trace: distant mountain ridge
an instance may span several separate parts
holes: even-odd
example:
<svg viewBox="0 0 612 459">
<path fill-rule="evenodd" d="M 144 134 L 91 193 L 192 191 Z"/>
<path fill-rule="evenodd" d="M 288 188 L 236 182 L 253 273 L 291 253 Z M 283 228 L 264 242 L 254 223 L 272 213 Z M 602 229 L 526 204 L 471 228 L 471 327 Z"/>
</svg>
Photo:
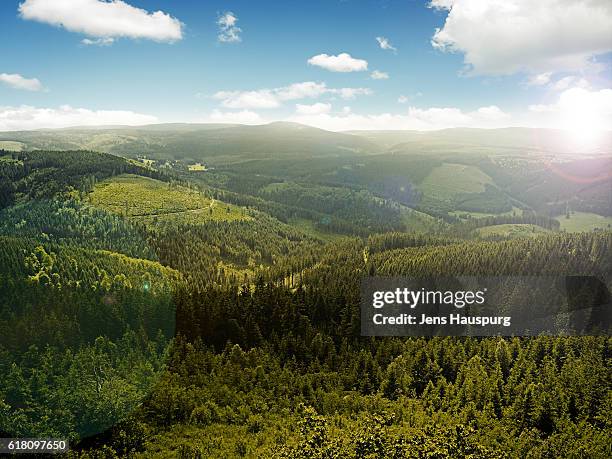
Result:
<svg viewBox="0 0 612 459">
<path fill-rule="evenodd" d="M 142 155 L 155 159 L 179 159 L 189 161 L 206 161 L 214 163 L 229 163 L 251 159 L 272 158 L 276 159 L 359 156 L 389 152 L 398 154 L 425 153 L 530 154 L 534 153 L 555 154 L 610 154 L 612 150 L 612 132 L 605 133 L 599 145 L 582 149 L 571 142 L 565 132 L 551 129 L 518 128 L 484 129 L 455 128 L 433 131 L 356 131 L 334 132 L 292 122 L 276 122 L 262 125 L 169 123 L 138 126 L 114 126 L 80 127 L 26 131 L 0 132 L 0 148 L 7 148 L 17 142 L 25 149 L 65 150 L 74 149 L 88 149 L 131 157 Z"/>
<path fill-rule="evenodd" d="M 343 133 L 337 133 L 295 123 L 277 122 L 271 124 L 252 126 L 245 125 L 167 124 L 132 127 L 127 126 L 90 128 L 82 127 L 68 129 L 6 132 L 0 133 L 0 148 L 3 141 L 21 142 L 28 149 L 62 150 L 73 149 L 87 149 L 111 153 L 129 157 L 144 155 L 156 159 L 177 159 L 199 161 L 214 158 L 221 162 L 255 158 L 328 157 L 370 154 L 381 152 L 381 147 L 361 137 Z"/>
</svg>

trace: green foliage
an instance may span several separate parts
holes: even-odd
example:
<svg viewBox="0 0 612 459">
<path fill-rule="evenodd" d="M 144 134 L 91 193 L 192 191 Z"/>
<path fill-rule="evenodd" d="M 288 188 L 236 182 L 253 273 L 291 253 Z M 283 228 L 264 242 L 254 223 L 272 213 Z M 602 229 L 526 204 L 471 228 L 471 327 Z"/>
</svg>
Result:
<svg viewBox="0 0 612 459">
<path fill-rule="evenodd" d="M 0 235 L 36 239 L 47 242 L 119 252 L 137 258 L 155 259 L 155 253 L 148 245 L 139 228 L 116 215 L 95 208 L 73 199 L 65 200 L 53 199 L 49 200 L 31 201 L 5 209 L 0 210 Z"/>
<path fill-rule="evenodd" d="M 61 350 L 55 347 L 39 348 L 33 345 L 23 354 L 9 354 L 5 348 L 0 347 L 0 399 L 3 408 L 0 412 L 0 432 L 12 437 L 37 437 L 41 436 L 69 438 L 71 442 L 103 431 L 125 419 L 137 409 L 163 370 L 164 342 L 158 342 L 159 347 L 149 346 L 137 337 L 136 332 L 128 332 L 113 342 L 101 336 L 92 343 L 77 350 Z M 121 435 L 114 440 L 126 445 L 135 441 Z"/>
<path fill-rule="evenodd" d="M 491 216 L 479 218 L 469 218 L 455 225 L 448 231 L 456 235 L 463 237 L 478 236 L 488 239 L 497 236 L 509 236 L 508 232 L 513 232 L 525 235 L 536 232 L 541 233 L 545 230 L 558 231 L 560 227 L 558 220 L 523 211 L 522 215 L 507 215 Z"/>
<path fill-rule="evenodd" d="M 195 190 L 149 178 L 133 175 L 121 175 L 105 181 L 98 183 L 87 199 L 95 206 L 133 219 L 150 223 L 157 222 L 188 223 L 192 222 L 217 221 L 248 220 L 252 218 L 246 215 L 243 209 L 207 197 Z"/>
<path fill-rule="evenodd" d="M 6 207 L 18 201 L 25 199 L 48 199 L 60 194 L 74 195 L 75 191 L 82 192 L 90 191 L 97 181 L 113 175 L 124 173 L 135 173 L 160 177 L 159 173 L 144 168 L 119 157 L 108 154 L 88 151 L 30 151 L 14 153 L 15 161 L 0 161 L 0 208 Z"/>
<path fill-rule="evenodd" d="M 283 204 L 306 209 L 333 216 L 327 219 L 323 218 L 316 225 L 321 228 L 328 228 L 336 232 L 359 234 L 368 234 L 375 231 L 379 232 L 402 228 L 401 214 L 398 206 L 374 197 L 371 193 L 364 191 L 355 191 L 347 188 L 291 184 L 287 183 L 269 185 L 260 190 L 259 196 Z"/>
<path fill-rule="evenodd" d="M 586 275 L 612 272 L 612 233 L 603 231 L 583 234 L 552 232 L 533 239 L 474 241 L 475 233 L 505 225 L 532 225 L 556 231 L 559 223 L 545 216 L 562 197 L 559 180 L 536 188 L 548 202 L 512 185 L 525 164 L 463 153 L 450 160 L 442 154 L 429 156 L 400 154 L 418 143 L 394 147 L 398 154 L 367 156 L 356 150 L 365 144 L 345 135 L 320 136 L 320 151 L 344 152 L 329 158 L 301 157 L 309 132 L 291 131 L 290 160 L 264 148 L 286 146 L 283 140 L 266 141 L 255 127 L 224 131 L 254 134 L 254 157 L 244 158 L 244 150 L 226 148 L 210 153 L 209 132 L 184 127 L 190 135 L 172 137 L 178 155 L 212 154 L 219 167 L 197 174 L 179 170 L 162 174 L 110 155 L 85 152 L 18 152 L 0 162 L 0 316 L 0 432 L 5 436 L 68 436 L 75 447 L 68 457 L 291 457 L 406 458 L 441 457 L 608 457 L 611 420 L 610 339 L 606 337 L 468 338 L 360 338 L 359 283 L 364 275 L 432 276 L 530 274 Z M 450 228 L 433 219 L 421 223 L 438 234 L 405 233 L 408 205 L 455 224 Z M 538 209 L 513 215 L 460 219 L 450 214 L 459 207 L 499 212 L 516 203 L 520 195 L 520 207 Z M 117 152 L 135 145 L 133 140 L 107 132 L 89 140 Z M 446 190 L 421 192 L 417 185 L 444 172 Z M 536 186 L 548 172 L 535 167 L 523 186 Z M 593 207 L 603 206 L 598 183 L 592 187 Z M 264 133 L 276 135 L 296 126 L 273 126 Z M 158 140 L 168 132 L 142 128 Z M 71 144 L 84 140 L 77 132 L 64 139 Z M 161 155 L 167 146 L 153 143 L 150 149 Z M 231 147 L 244 147 L 244 138 L 235 138 Z M 584 189 L 571 192 L 587 201 Z M 353 237 L 323 237 L 332 233 Z"/>
</svg>

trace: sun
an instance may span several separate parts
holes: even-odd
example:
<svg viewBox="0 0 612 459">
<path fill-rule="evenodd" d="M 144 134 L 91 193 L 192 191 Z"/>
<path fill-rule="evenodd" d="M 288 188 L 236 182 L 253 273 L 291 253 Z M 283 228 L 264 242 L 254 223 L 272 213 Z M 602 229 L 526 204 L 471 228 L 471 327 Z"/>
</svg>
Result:
<svg viewBox="0 0 612 459">
<path fill-rule="evenodd" d="M 559 106 L 561 110 L 561 120 L 562 126 L 568 133 L 571 140 L 577 145 L 586 147 L 591 146 L 596 146 L 602 139 L 605 130 L 610 127 L 605 125 L 607 117 L 600 100 L 592 93 L 581 88 L 573 88 L 563 93 L 559 101 Z"/>
</svg>

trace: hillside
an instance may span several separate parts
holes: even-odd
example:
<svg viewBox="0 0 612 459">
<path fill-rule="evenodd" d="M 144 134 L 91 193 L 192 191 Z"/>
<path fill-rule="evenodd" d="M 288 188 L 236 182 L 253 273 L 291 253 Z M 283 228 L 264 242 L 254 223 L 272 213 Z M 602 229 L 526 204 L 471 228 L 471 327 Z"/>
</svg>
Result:
<svg viewBox="0 0 612 459">
<path fill-rule="evenodd" d="M 256 158 L 279 157 L 320 157 L 362 155 L 377 152 L 381 148 L 361 137 L 327 131 L 293 123 L 272 123 L 267 125 L 253 126 L 234 125 L 168 124 L 137 127 L 120 127 L 80 128 L 11 132 L 0 132 L 0 141 L 20 142 L 22 149 L 66 150 L 88 149 L 132 157 L 143 155 L 159 159 L 206 160 L 212 163 L 224 163 Z"/>
<path fill-rule="evenodd" d="M 598 337 L 458 340 L 449 338 L 363 340 L 359 330 L 360 280 L 366 275 L 426 275 L 591 274 L 612 272 L 608 255 L 612 242 L 609 232 L 561 233 L 559 222 L 530 208 L 536 197 L 564 188 L 583 200 L 559 201 L 565 206 L 606 206 L 602 185 L 571 188 L 549 168 L 514 161 L 387 154 L 343 157 L 255 159 L 195 173 L 179 162 L 163 170 L 110 154 L 85 151 L 4 152 L 0 157 L 0 299 L 0 337 L 0 431 L 20 436 L 53 435 L 70 438 L 78 458 L 83 450 L 103 448 L 121 457 L 216 457 L 299 457 L 315 437 L 320 452 L 342 458 L 357 450 L 404 456 L 416 452 L 424 456 L 450 450 L 492 459 L 500 447 L 519 456 L 537 447 L 551 456 L 561 442 L 565 451 L 588 451 L 596 458 L 608 443 L 599 421 L 606 414 L 606 340 Z M 490 209 L 500 195 L 510 201 L 513 180 L 542 186 L 505 212 L 453 214 L 461 208 Z M 563 170 L 588 178 L 606 162 L 563 163 Z M 569 222 L 591 224 L 596 215 L 571 211 Z M 591 401 L 578 411 L 572 403 L 587 398 Z M 557 387 L 555 400 L 548 398 L 549 387 Z M 486 434 L 493 429 L 497 434 L 493 442 Z"/>
<path fill-rule="evenodd" d="M 196 190 L 146 177 L 126 174 L 114 177 L 96 184 L 89 198 L 91 204 L 102 209 L 139 221 L 147 221 L 172 219 L 175 223 L 188 222 L 248 220 L 253 218 L 246 214 L 246 210 L 205 196 Z"/>
</svg>

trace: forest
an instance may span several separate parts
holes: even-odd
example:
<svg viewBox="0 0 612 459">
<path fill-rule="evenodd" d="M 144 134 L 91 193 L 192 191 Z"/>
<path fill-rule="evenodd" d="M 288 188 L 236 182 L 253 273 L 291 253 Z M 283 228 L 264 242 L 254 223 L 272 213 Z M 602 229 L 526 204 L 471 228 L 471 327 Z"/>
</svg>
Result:
<svg viewBox="0 0 612 459">
<path fill-rule="evenodd" d="M 167 457 L 386 458 L 606 458 L 612 456 L 612 342 L 609 331 L 588 336 L 402 337 L 362 337 L 360 330 L 360 282 L 367 276 L 595 276 L 612 290 L 612 233 L 608 223 L 591 231 L 568 232 L 561 226 L 581 212 L 600 216 L 606 223 L 612 215 L 612 184 L 609 179 L 567 182 L 567 173 L 588 177 L 610 164 L 606 157 L 564 161 L 558 170 L 517 155 L 433 154 L 382 151 L 375 139 L 327 136 L 316 139 L 319 155 L 304 159 L 298 156 L 308 134 L 291 132 L 292 148 L 267 139 L 269 133 L 294 128 L 276 125 L 262 133 L 246 128 L 256 146 L 251 159 L 240 157 L 241 137 L 234 138 L 210 157 L 215 169 L 191 173 L 186 166 L 201 153 L 196 142 L 204 133 L 172 134 L 178 167 L 163 168 L 138 161 L 131 144 L 109 153 L 80 150 L 76 133 L 64 150 L 43 149 L 58 140 L 41 136 L 38 148 L 0 154 L 0 437 L 50 437 L 70 440 L 69 458 Z M 512 233 L 490 230 L 511 225 L 528 230 Z M 171 160 L 159 144 L 153 157 Z M 342 149 L 346 141 L 359 153 Z"/>
</svg>

